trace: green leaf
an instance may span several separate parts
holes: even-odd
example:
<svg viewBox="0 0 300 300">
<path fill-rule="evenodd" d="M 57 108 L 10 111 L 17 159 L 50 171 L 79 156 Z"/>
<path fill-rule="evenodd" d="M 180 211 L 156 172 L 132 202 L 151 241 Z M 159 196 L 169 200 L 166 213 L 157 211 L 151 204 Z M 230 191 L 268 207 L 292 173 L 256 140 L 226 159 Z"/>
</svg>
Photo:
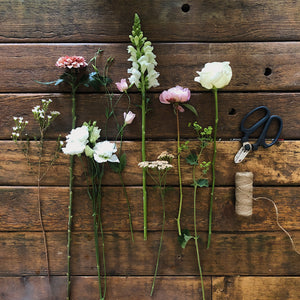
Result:
<svg viewBox="0 0 300 300">
<path fill-rule="evenodd" d="M 192 104 L 182 103 L 181 105 L 188 109 L 192 112 L 198 117 L 198 115 L 197 111 L 194 106 L 190 105 Z"/>
<path fill-rule="evenodd" d="M 183 230 L 182 231 L 182 235 L 180 236 L 178 236 L 178 240 L 180 244 L 183 249 L 185 248 L 189 240 L 193 238 L 193 236 L 191 236 L 189 230 L 185 229 Z"/>
<path fill-rule="evenodd" d="M 193 185 L 197 185 L 196 186 L 201 188 L 202 187 L 209 187 L 209 184 L 207 179 L 199 179 L 193 183 L 195 184 Z"/>
<path fill-rule="evenodd" d="M 194 165 L 198 165 L 197 155 L 195 153 L 191 153 L 190 155 L 186 157 L 186 161 L 188 164 L 193 166 Z"/>
<path fill-rule="evenodd" d="M 119 161 L 120 161 L 119 163 L 113 162 L 109 162 L 109 165 L 113 172 L 117 173 L 121 173 L 124 169 L 126 165 L 127 161 L 126 154 L 124 153 L 120 156 Z"/>
</svg>

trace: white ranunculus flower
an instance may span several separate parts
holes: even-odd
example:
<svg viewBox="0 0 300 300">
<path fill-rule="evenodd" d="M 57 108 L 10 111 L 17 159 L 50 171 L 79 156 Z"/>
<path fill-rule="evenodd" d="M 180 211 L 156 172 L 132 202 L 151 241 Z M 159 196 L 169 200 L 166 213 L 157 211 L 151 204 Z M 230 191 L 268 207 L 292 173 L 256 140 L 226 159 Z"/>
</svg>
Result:
<svg viewBox="0 0 300 300">
<path fill-rule="evenodd" d="M 76 128 L 71 130 L 70 134 L 66 136 L 67 142 L 71 142 L 87 144 L 88 142 L 89 135 L 89 131 L 87 126 L 83 125 L 84 126 L 78 127 Z"/>
<path fill-rule="evenodd" d="M 86 145 L 85 143 L 73 141 L 67 141 L 66 147 L 62 148 L 63 153 L 69 155 L 78 155 L 83 153 L 85 149 Z"/>
<path fill-rule="evenodd" d="M 229 84 L 230 81 L 232 77 L 232 70 L 230 66 L 230 62 L 225 61 L 227 62 L 218 62 L 206 63 L 204 67 L 201 71 L 202 72 L 197 71 L 197 72 L 199 76 L 194 79 L 195 81 L 200 83 L 204 88 L 209 89 L 218 88 L 216 89 L 222 88 Z"/>
<path fill-rule="evenodd" d="M 113 153 L 117 152 L 117 148 L 115 143 L 112 143 L 108 141 L 104 141 L 102 142 L 98 142 L 93 149 L 94 151 L 94 155 L 93 155 L 96 162 L 101 163 L 103 163 L 107 161 L 114 162 L 119 162 L 118 156 Z"/>
</svg>

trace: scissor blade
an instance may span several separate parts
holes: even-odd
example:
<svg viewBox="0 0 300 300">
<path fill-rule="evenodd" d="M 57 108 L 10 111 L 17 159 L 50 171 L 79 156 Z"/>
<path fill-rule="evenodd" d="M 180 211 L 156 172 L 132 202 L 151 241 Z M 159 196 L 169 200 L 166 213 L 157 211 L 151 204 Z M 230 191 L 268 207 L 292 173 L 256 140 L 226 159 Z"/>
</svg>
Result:
<svg viewBox="0 0 300 300">
<path fill-rule="evenodd" d="M 240 149 L 235 156 L 234 161 L 235 163 L 239 163 L 242 162 L 247 155 L 250 151 L 251 150 L 246 150 L 244 144 Z"/>
</svg>

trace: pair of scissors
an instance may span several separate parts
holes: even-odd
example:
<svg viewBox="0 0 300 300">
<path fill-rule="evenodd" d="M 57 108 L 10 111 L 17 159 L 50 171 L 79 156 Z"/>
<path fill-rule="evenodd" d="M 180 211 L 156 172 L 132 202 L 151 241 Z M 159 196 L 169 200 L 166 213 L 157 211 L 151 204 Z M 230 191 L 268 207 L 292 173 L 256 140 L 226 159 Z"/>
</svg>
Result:
<svg viewBox="0 0 300 300">
<path fill-rule="evenodd" d="M 257 150 L 260 145 L 266 148 L 270 147 L 276 143 L 281 133 L 283 125 L 282 119 L 277 115 L 271 115 L 269 109 L 265 106 L 260 106 L 255 108 L 251 111 L 242 119 L 240 128 L 244 135 L 241 140 L 242 146 L 235 156 L 234 161 L 236 163 L 242 162 L 249 152 Z M 272 142 L 267 144 L 266 141 L 266 135 L 270 126 L 270 125 L 273 120 L 277 120 L 279 127 L 277 133 L 274 139 L 272 139 Z M 265 115 L 256 123 L 249 128 L 245 128 L 245 121 L 254 113 L 259 110 L 264 111 Z M 263 128 L 261 133 L 257 140 L 253 145 L 248 142 L 249 136 L 262 126 L 263 124 Z"/>
</svg>

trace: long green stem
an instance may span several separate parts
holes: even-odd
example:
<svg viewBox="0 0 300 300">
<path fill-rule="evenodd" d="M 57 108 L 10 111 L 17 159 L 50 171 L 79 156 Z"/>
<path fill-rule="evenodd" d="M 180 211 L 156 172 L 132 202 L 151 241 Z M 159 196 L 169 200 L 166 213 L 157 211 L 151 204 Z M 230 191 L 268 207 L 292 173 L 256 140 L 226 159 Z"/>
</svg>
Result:
<svg viewBox="0 0 300 300">
<path fill-rule="evenodd" d="M 70 156 L 69 177 L 69 194 L 68 219 L 67 248 L 67 300 L 70 300 L 71 291 L 70 287 L 71 287 L 70 269 L 71 251 L 71 240 L 72 222 L 73 214 L 72 216 L 73 194 L 73 180 L 74 178 L 73 173 L 74 163 L 74 159 L 73 155 Z M 70 85 L 72 86 L 72 129 L 74 129 L 76 125 L 76 97 L 75 99 L 76 88 L 74 85 Z"/>
<path fill-rule="evenodd" d="M 121 172 L 117 173 L 119 174 L 120 179 L 123 189 L 124 194 L 126 198 L 128 211 L 129 223 L 131 233 L 131 237 L 133 243 L 134 242 L 133 227 L 132 222 L 131 211 L 130 204 L 127 191 L 125 185 L 122 174 Z"/>
<path fill-rule="evenodd" d="M 152 296 L 154 291 L 155 283 L 155 282 L 157 275 L 159 263 L 161 251 L 163 240 L 164 231 L 165 223 L 165 205 L 164 192 L 165 188 L 162 188 L 160 185 L 160 191 L 162 203 L 163 213 L 162 231 L 161 232 L 160 242 L 158 252 L 157 259 L 154 276 L 153 279 L 151 291 L 150 296 Z"/>
<path fill-rule="evenodd" d="M 205 300 L 204 282 L 203 281 L 202 270 L 201 266 L 199 250 L 198 243 L 197 225 L 196 216 L 197 218 L 196 207 L 197 189 L 195 174 L 195 170 L 196 166 L 193 167 L 193 172 L 194 190 L 194 237 L 196 252 L 197 256 L 197 260 L 200 278 L 201 281 L 202 295 L 203 300 Z M 200 156 L 199 154 L 198 158 Z"/>
<path fill-rule="evenodd" d="M 212 163 L 212 179 L 211 196 L 210 200 L 209 219 L 209 226 L 208 235 L 207 250 L 210 246 L 212 230 L 212 223 L 213 203 L 214 196 L 215 182 L 215 165 L 216 155 L 217 151 L 216 146 L 217 128 L 218 124 L 218 100 L 217 89 L 215 88 L 214 87 L 213 91 L 215 102 L 215 118 L 214 137 L 214 149 Z"/>
<path fill-rule="evenodd" d="M 142 103 L 141 108 L 142 106 L 142 161 L 146 161 L 145 137 L 146 129 L 146 94 L 145 81 L 144 74 L 142 74 L 141 79 L 141 85 Z M 147 170 L 143 169 L 143 177 L 142 181 L 143 187 L 143 210 L 144 230 L 144 240 L 147 240 L 147 201 L 146 180 L 146 171 Z"/>
<path fill-rule="evenodd" d="M 179 184 L 179 190 L 180 194 L 179 205 L 177 221 L 178 233 L 179 236 L 181 236 L 181 227 L 180 222 L 182 207 L 183 198 L 182 185 L 181 168 L 180 161 L 181 157 L 180 152 L 181 152 L 180 147 L 180 136 L 179 117 L 179 112 L 177 108 L 176 111 L 177 129 L 177 152 L 178 150 L 177 157 L 178 172 Z"/>
</svg>

